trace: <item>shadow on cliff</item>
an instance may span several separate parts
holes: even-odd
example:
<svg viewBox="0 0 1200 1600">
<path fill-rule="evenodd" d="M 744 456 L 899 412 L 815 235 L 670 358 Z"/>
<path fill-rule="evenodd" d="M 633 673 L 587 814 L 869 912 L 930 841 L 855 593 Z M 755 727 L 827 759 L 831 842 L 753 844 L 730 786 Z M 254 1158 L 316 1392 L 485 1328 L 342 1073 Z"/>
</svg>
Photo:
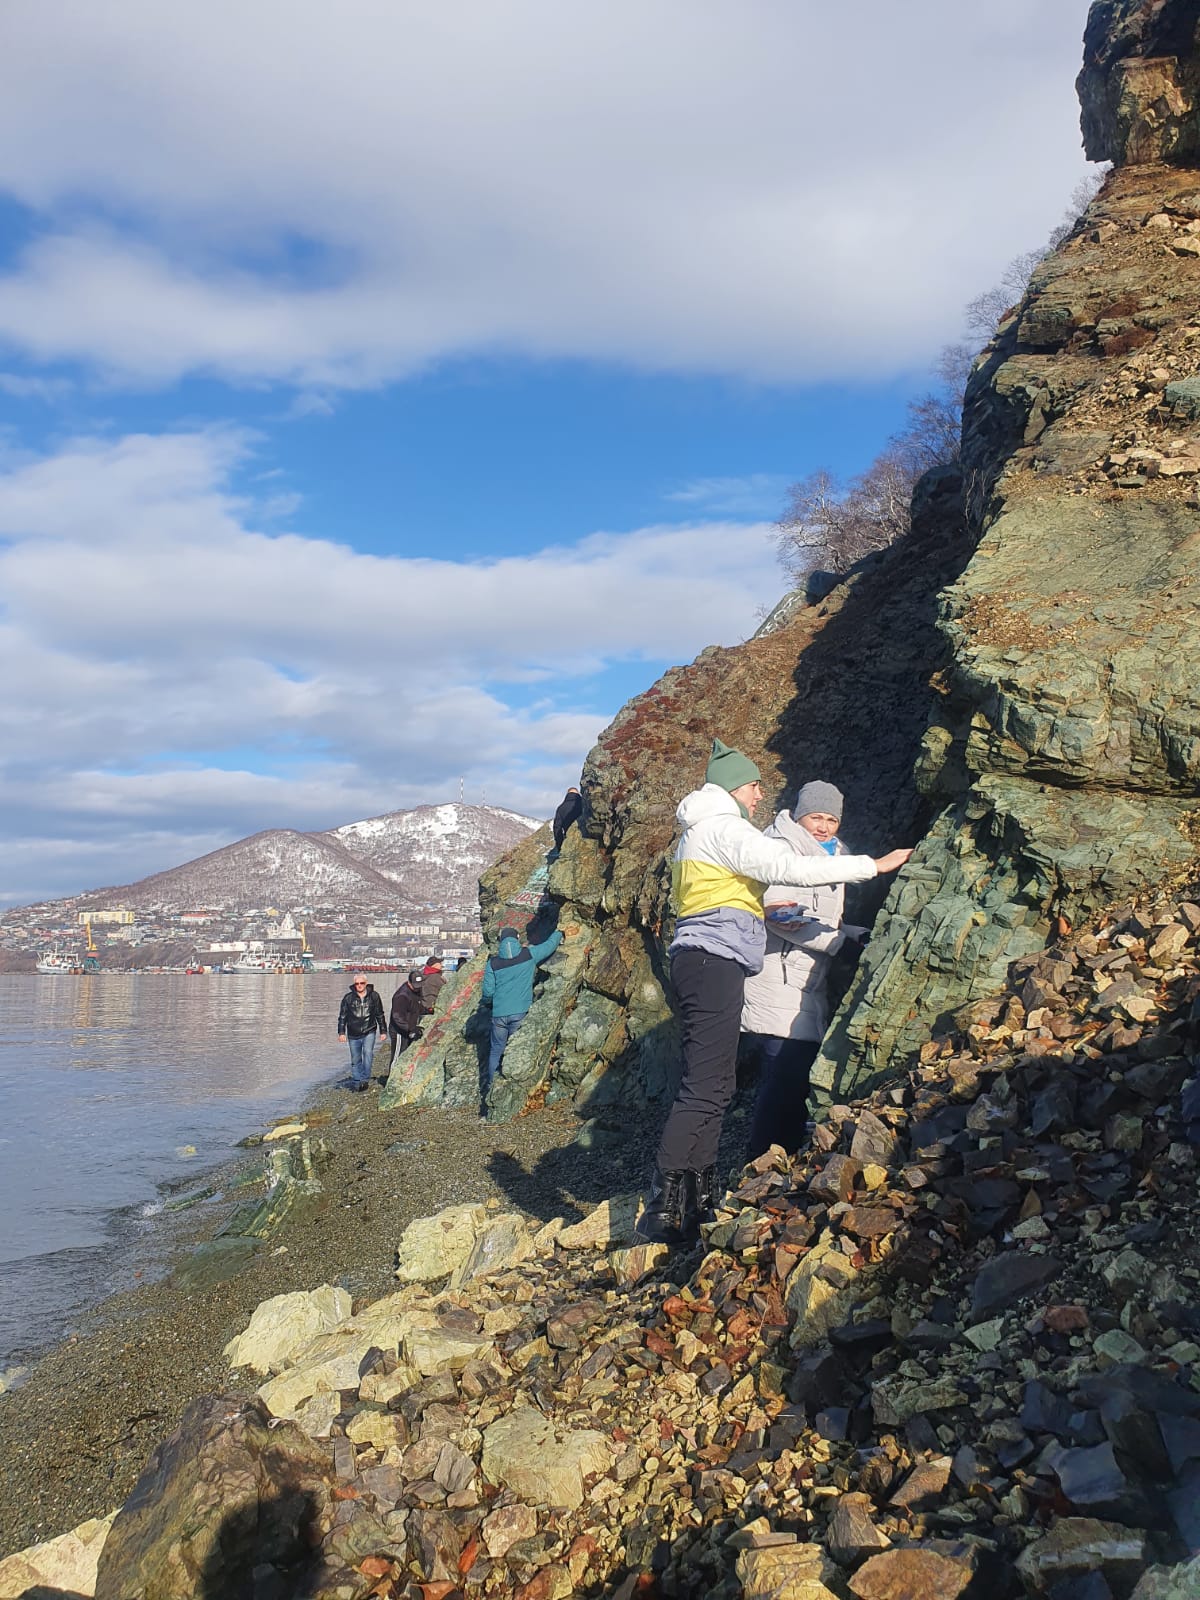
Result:
<svg viewBox="0 0 1200 1600">
<path fill-rule="evenodd" d="M 312 1562 L 310 1534 L 317 1526 L 320 1513 L 316 1497 L 307 1491 L 252 1499 L 225 1515 L 197 1576 L 193 1600 L 278 1600 L 311 1592 L 307 1582 Z"/>
<path fill-rule="evenodd" d="M 948 654 L 936 626 L 938 592 L 960 575 L 974 550 L 962 511 L 962 477 L 956 468 L 939 468 L 923 477 L 914 496 L 912 533 L 880 554 L 845 590 L 836 590 L 825 604 L 828 618 L 800 655 L 794 674 L 795 692 L 768 744 L 786 774 L 785 804 L 791 802 L 799 785 L 817 777 L 835 783 L 846 794 L 845 836 L 851 849 L 873 854 L 894 846 L 915 845 L 927 829 L 935 807 L 918 791 L 914 774 L 923 736 L 939 701 L 935 675 Z M 879 908 L 890 879 L 858 891 L 851 919 L 869 921 Z"/>
</svg>

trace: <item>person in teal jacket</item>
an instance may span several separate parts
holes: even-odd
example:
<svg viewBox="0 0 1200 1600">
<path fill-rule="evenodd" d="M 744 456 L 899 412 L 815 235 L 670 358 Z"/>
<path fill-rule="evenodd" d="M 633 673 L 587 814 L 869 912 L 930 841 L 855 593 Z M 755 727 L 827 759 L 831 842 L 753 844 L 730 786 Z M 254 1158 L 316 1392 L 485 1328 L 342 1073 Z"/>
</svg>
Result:
<svg viewBox="0 0 1200 1600">
<path fill-rule="evenodd" d="M 545 941 L 524 947 L 515 928 L 507 926 L 500 929 L 499 952 L 488 959 L 484 975 L 482 997 L 492 1008 L 490 1047 L 484 1089 L 485 1095 L 490 1089 L 501 1063 L 509 1038 L 521 1026 L 532 1002 L 534 980 L 537 966 L 551 955 L 563 939 L 563 932 L 555 930 Z"/>
</svg>

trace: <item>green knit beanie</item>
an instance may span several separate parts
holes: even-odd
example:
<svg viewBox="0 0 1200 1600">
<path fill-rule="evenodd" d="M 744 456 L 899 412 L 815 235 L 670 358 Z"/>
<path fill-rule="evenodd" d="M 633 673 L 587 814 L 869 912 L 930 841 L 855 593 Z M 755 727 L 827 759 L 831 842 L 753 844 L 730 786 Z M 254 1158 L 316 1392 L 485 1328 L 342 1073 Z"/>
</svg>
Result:
<svg viewBox="0 0 1200 1600">
<path fill-rule="evenodd" d="M 711 756 L 706 771 L 706 782 L 716 784 L 730 793 L 745 784 L 761 780 L 761 774 L 756 765 L 740 752 L 726 745 L 718 739 L 714 739 Z"/>
</svg>

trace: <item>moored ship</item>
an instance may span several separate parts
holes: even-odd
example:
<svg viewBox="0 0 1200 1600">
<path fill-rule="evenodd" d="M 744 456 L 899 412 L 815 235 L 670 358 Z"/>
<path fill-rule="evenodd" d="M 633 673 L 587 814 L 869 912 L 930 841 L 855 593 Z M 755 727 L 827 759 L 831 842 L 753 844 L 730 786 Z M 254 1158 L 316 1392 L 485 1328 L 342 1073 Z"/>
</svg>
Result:
<svg viewBox="0 0 1200 1600">
<path fill-rule="evenodd" d="M 36 972 L 47 974 L 80 974 L 85 970 L 82 958 L 75 952 L 64 952 L 56 947 L 46 951 L 41 952 L 36 963 Z"/>
</svg>

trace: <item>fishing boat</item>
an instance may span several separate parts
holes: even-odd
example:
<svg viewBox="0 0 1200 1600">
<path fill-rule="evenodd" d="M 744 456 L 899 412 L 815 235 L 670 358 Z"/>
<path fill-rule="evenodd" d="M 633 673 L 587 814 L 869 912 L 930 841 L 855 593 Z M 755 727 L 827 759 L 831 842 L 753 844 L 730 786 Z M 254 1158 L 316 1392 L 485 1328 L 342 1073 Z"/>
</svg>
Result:
<svg viewBox="0 0 1200 1600">
<path fill-rule="evenodd" d="M 294 969 L 294 958 L 259 941 L 251 941 L 245 952 L 225 964 L 225 971 L 231 973 L 276 974 Z"/>
<path fill-rule="evenodd" d="M 47 974 L 81 974 L 84 970 L 83 960 L 76 952 L 64 952 L 56 947 L 40 953 L 36 965 L 36 972 Z"/>
</svg>

